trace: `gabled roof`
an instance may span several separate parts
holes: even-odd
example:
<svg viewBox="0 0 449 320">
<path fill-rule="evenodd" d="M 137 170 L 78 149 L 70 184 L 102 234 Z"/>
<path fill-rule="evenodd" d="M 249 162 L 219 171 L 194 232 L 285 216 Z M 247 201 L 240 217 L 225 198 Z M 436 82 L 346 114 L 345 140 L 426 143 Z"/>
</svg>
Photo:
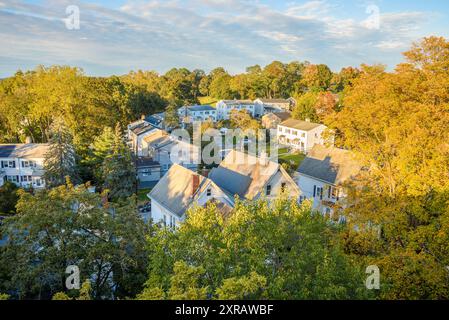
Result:
<svg viewBox="0 0 449 320">
<path fill-rule="evenodd" d="M 148 143 L 150 146 L 155 147 L 159 147 L 166 144 L 171 142 L 171 140 L 169 134 L 165 131 L 160 129 L 156 129 L 143 139 L 145 140 L 144 141 Z"/>
<path fill-rule="evenodd" d="M 350 151 L 341 149 L 334 147 L 327 147 L 316 144 L 311 150 L 298 169 L 299 174 L 301 174 L 327 182 L 334 185 L 340 185 L 350 179 L 355 178 L 362 168 L 362 165 L 355 159 L 353 154 Z"/>
<path fill-rule="evenodd" d="M 149 194 L 149 197 L 181 218 L 194 202 L 199 194 L 204 191 L 207 186 L 211 185 L 219 189 L 217 185 L 209 179 L 175 163 L 161 179 Z M 193 193 L 193 177 L 198 175 L 199 185 L 197 190 Z M 232 203 L 232 198 L 227 200 Z"/>
<path fill-rule="evenodd" d="M 272 177 L 278 172 L 280 165 L 267 159 L 263 159 L 237 151 L 232 150 L 222 162 L 218 168 L 214 168 L 209 174 L 209 178 L 221 188 L 234 195 L 251 200 L 257 196 Z"/>
<path fill-rule="evenodd" d="M 291 100 L 285 99 L 260 99 L 260 98 L 256 100 L 258 100 L 264 103 L 271 104 L 269 103 L 277 104 L 281 104 L 279 103 L 286 104 L 290 104 Z"/>
<path fill-rule="evenodd" d="M 0 158 L 31 158 L 29 159 L 38 158 L 44 158 L 50 147 L 50 144 L 39 144 L 32 143 L 28 144 L 0 144 Z"/>
<path fill-rule="evenodd" d="M 254 102 L 250 100 L 222 100 L 222 102 L 228 105 L 254 105 Z"/>
<path fill-rule="evenodd" d="M 131 128 L 131 131 L 138 136 L 151 131 L 155 129 L 156 128 L 149 123 L 145 121 L 143 121 L 143 122 Z"/>
<path fill-rule="evenodd" d="M 160 166 L 159 162 L 155 161 L 150 157 L 138 157 L 136 160 L 136 164 L 137 168 L 141 168 L 156 167 L 160 167 Z"/>
<path fill-rule="evenodd" d="M 320 126 L 322 126 L 322 124 L 314 123 L 306 121 L 299 120 L 293 119 L 289 119 L 278 125 L 286 127 L 300 130 L 305 131 L 309 131 L 314 129 Z"/>
<path fill-rule="evenodd" d="M 187 109 L 192 112 L 201 111 L 216 111 L 216 109 L 209 105 L 197 105 L 193 106 L 186 106 Z"/>
<path fill-rule="evenodd" d="M 272 117 L 276 117 L 280 119 L 282 121 L 284 121 L 290 118 L 291 117 L 291 113 L 289 112 L 278 112 L 274 113 L 269 113 L 263 116 L 265 117 L 267 116 Z"/>
<path fill-rule="evenodd" d="M 160 114 L 155 114 L 147 116 L 145 119 L 145 121 L 152 125 L 156 127 L 160 127 L 163 122 L 165 118 L 165 113 L 158 113 Z"/>
</svg>

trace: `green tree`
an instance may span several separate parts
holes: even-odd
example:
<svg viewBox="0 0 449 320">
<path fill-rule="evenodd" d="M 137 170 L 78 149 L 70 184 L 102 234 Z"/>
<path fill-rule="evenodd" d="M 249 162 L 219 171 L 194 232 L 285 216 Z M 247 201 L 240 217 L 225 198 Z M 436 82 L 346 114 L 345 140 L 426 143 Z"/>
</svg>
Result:
<svg viewBox="0 0 449 320">
<path fill-rule="evenodd" d="M 3 186 L 1 187 L 0 188 L 0 214 L 14 214 L 16 211 L 16 205 L 19 198 L 18 193 L 18 188 L 14 183 L 10 182 L 5 182 Z"/>
<path fill-rule="evenodd" d="M 356 261 L 346 256 L 340 243 L 340 228 L 318 213 L 312 213 L 308 204 L 300 207 L 293 201 L 281 199 L 270 205 L 264 200 L 253 202 L 238 202 L 234 210 L 225 216 L 212 203 L 206 208 L 194 208 L 189 210 L 186 221 L 174 233 L 163 229 L 155 232 L 154 236 L 149 239 L 150 252 L 147 288 L 139 298 L 152 297 L 156 296 L 170 298 L 173 292 L 173 279 L 179 279 L 180 284 L 175 286 L 181 293 L 174 296 L 185 298 L 190 291 L 190 297 L 204 297 L 203 292 L 209 298 L 250 299 L 336 299 L 365 298 L 370 296 L 364 288 L 363 274 Z M 179 270 L 183 270 L 182 275 L 178 275 Z"/>
<path fill-rule="evenodd" d="M 165 114 L 165 126 L 168 128 L 175 128 L 179 127 L 179 123 L 180 121 L 179 117 L 178 110 L 177 106 L 174 104 L 170 104 L 167 108 Z"/>
<path fill-rule="evenodd" d="M 333 125 L 341 131 L 343 147 L 350 148 L 366 168 L 354 182 L 348 197 L 349 208 L 346 213 L 350 224 L 358 232 L 348 230 L 346 237 L 346 250 L 353 253 L 360 259 L 365 259 L 381 269 L 382 280 L 380 297 L 387 299 L 445 299 L 449 297 L 448 271 L 449 243 L 448 215 L 449 211 L 449 150 L 447 146 L 449 139 L 449 116 L 447 104 L 449 100 L 449 77 L 447 70 L 449 63 L 449 42 L 441 38 L 432 37 L 424 39 L 405 54 L 407 61 L 399 65 L 394 72 L 388 73 L 383 66 L 362 66 L 362 72 L 347 92 L 343 110 L 335 115 Z"/>
<path fill-rule="evenodd" d="M 100 195 L 91 193 L 83 186 L 75 188 L 71 184 L 32 194 L 21 192 L 17 215 L 6 219 L 1 227 L 2 234 L 7 236 L 8 241 L 1 252 L 0 258 L 2 266 L 8 267 L 6 274 L 1 280 L 8 286 L 7 291 L 18 293 L 14 298 L 25 299 L 35 298 L 50 299 L 55 293 L 64 291 L 66 275 L 65 270 L 68 265 L 78 265 L 81 279 L 93 279 L 91 286 L 91 295 L 92 299 L 112 298 L 112 291 L 116 297 L 123 298 L 135 295 L 142 290 L 142 285 L 145 281 L 146 258 L 145 245 L 145 227 L 135 208 L 135 202 L 132 198 L 127 203 L 106 204 Z M 87 289 L 80 294 L 87 298 Z"/>
<path fill-rule="evenodd" d="M 292 117 L 299 120 L 306 120 L 308 119 L 313 122 L 319 122 L 319 118 L 317 114 L 316 106 L 318 101 L 318 93 L 312 92 L 308 92 L 296 99 L 297 102 L 295 107 L 292 112 Z"/>
<path fill-rule="evenodd" d="M 90 151 L 88 156 L 85 160 L 85 165 L 92 169 L 94 174 L 96 184 L 101 187 L 105 181 L 103 179 L 102 166 L 105 160 L 112 152 L 114 147 L 115 137 L 114 130 L 110 127 L 105 127 L 101 135 L 95 138 L 93 142 L 90 147 Z"/>
<path fill-rule="evenodd" d="M 119 124 L 117 124 L 115 129 L 114 138 L 111 148 L 104 159 L 101 169 L 102 175 L 102 182 L 104 180 L 103 189 L 107 191 L 110 199 L 121 199 L 130 197 L 135 192 L 136 180 L 136 170 L 132 160 L 131 150 L 127 146 L 125 141 Z"/>
<path fill-rule="evenodd" d="M 53 134 L 50 141 L 50 145 L 44 161 L 44 177 L 47 187 L 49 188 L 65 184 L 67 176 L 69 177 L 73 183 L 79 183 L 79 178 L 77 168 L 76 153 L 73 144 L 73 137 L 61 119 L 53 125 L 52 130 Z"/>
</svg>

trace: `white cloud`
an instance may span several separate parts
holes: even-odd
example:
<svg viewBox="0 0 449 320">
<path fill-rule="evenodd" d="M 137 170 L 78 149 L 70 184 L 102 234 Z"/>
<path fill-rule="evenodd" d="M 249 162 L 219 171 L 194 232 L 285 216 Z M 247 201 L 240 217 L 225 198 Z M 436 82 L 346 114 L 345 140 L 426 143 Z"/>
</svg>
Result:
<svg viewBox="0 0 449 320">
<path fill-rule="evenodd" d="M 222 65 L 232 72 L 242 72 L 247 65 L 268 63 L 273 60 L 306 60 L 328 64 L 335 69 L 348 65 L 357 65 L 361 63 L 388 62 L 398 60 L 400 51 L 421 35 L 419 29 L 429 18 L 428 13 L 414 12 L 385 13 L 380 16 L 380 27 L 377 31 L 366 25 L 367 21 L 335 17 L 333 7 L 326 1 L 311 1 L 298 5 L 293 4 L 279 10 L 256 1 L 232 0 L 207 0 L 129 1 L 117 11 L 98 5 L 74 1 L 48 1 L 41 5 L 32 4 L 16 0 L 3 0 L 0 4 L 0 37 L 2 42 L 0 56 L 8 60 L 37 61 L 48 64 L 57 63 L 81 65 L 96 72 L 109 73 L 126 72 L 130 69 L 143 68 L 164 71 L 173 66 L 210 69 Z M 68 31 L 61 21 L 65 16 L 65 7 L 69 4 L 78 4 L 81 14 L 81 30 Z M 378 61 L 380 57 L 387 61 Z"/>
</svg>

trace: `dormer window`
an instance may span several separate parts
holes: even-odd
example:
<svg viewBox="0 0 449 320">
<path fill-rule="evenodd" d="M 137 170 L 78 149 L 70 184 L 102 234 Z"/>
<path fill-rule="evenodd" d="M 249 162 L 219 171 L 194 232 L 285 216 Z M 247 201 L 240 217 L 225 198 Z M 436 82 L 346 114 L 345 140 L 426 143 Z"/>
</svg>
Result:
<svg viewBox="0 0 449 320">
<path fill-rule="evenodd" d="M 266 190 L 266 195 L 269 196 L 271 195 L 272 187 L 271 185 L 267 185 Z"/>
</svg>

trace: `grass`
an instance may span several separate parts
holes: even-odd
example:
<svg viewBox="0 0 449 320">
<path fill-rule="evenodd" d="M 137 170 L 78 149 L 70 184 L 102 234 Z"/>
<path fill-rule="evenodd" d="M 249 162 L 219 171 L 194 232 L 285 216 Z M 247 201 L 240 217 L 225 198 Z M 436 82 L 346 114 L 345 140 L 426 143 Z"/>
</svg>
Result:
<svg viewBox="0 0 449 320">
<path fill-rule="evenodd" d="M 149 201 L 149 197 L 148 199 L 147 194 L 153 189 L 140 189 L 142 190 L 138 190 L 137 197 L 138 205 L 141 205 Z"/>
<path fill-rule="evenodd" d="M 217 102 L 218 102 L 217 99 L 207 96 L 205 97 L 200 97 L 198 98 L 200 102 L 201 105 L 210 105 L 214 107 L 215 107 Z"/>
<path fill-rule="evenodd" d="M 303 154 L 299 152 L 296 153 L 292 151 L 289 152 L 291 153 L 286 153 L 288 149 L 281 148 L 283 149 L 279 149 L 279 162 L 281 163 L 285 163 L 283 162 L 290 164 L 292 170 L 296 171 L 299 166 L 306 156 Z"/>
</svg>

